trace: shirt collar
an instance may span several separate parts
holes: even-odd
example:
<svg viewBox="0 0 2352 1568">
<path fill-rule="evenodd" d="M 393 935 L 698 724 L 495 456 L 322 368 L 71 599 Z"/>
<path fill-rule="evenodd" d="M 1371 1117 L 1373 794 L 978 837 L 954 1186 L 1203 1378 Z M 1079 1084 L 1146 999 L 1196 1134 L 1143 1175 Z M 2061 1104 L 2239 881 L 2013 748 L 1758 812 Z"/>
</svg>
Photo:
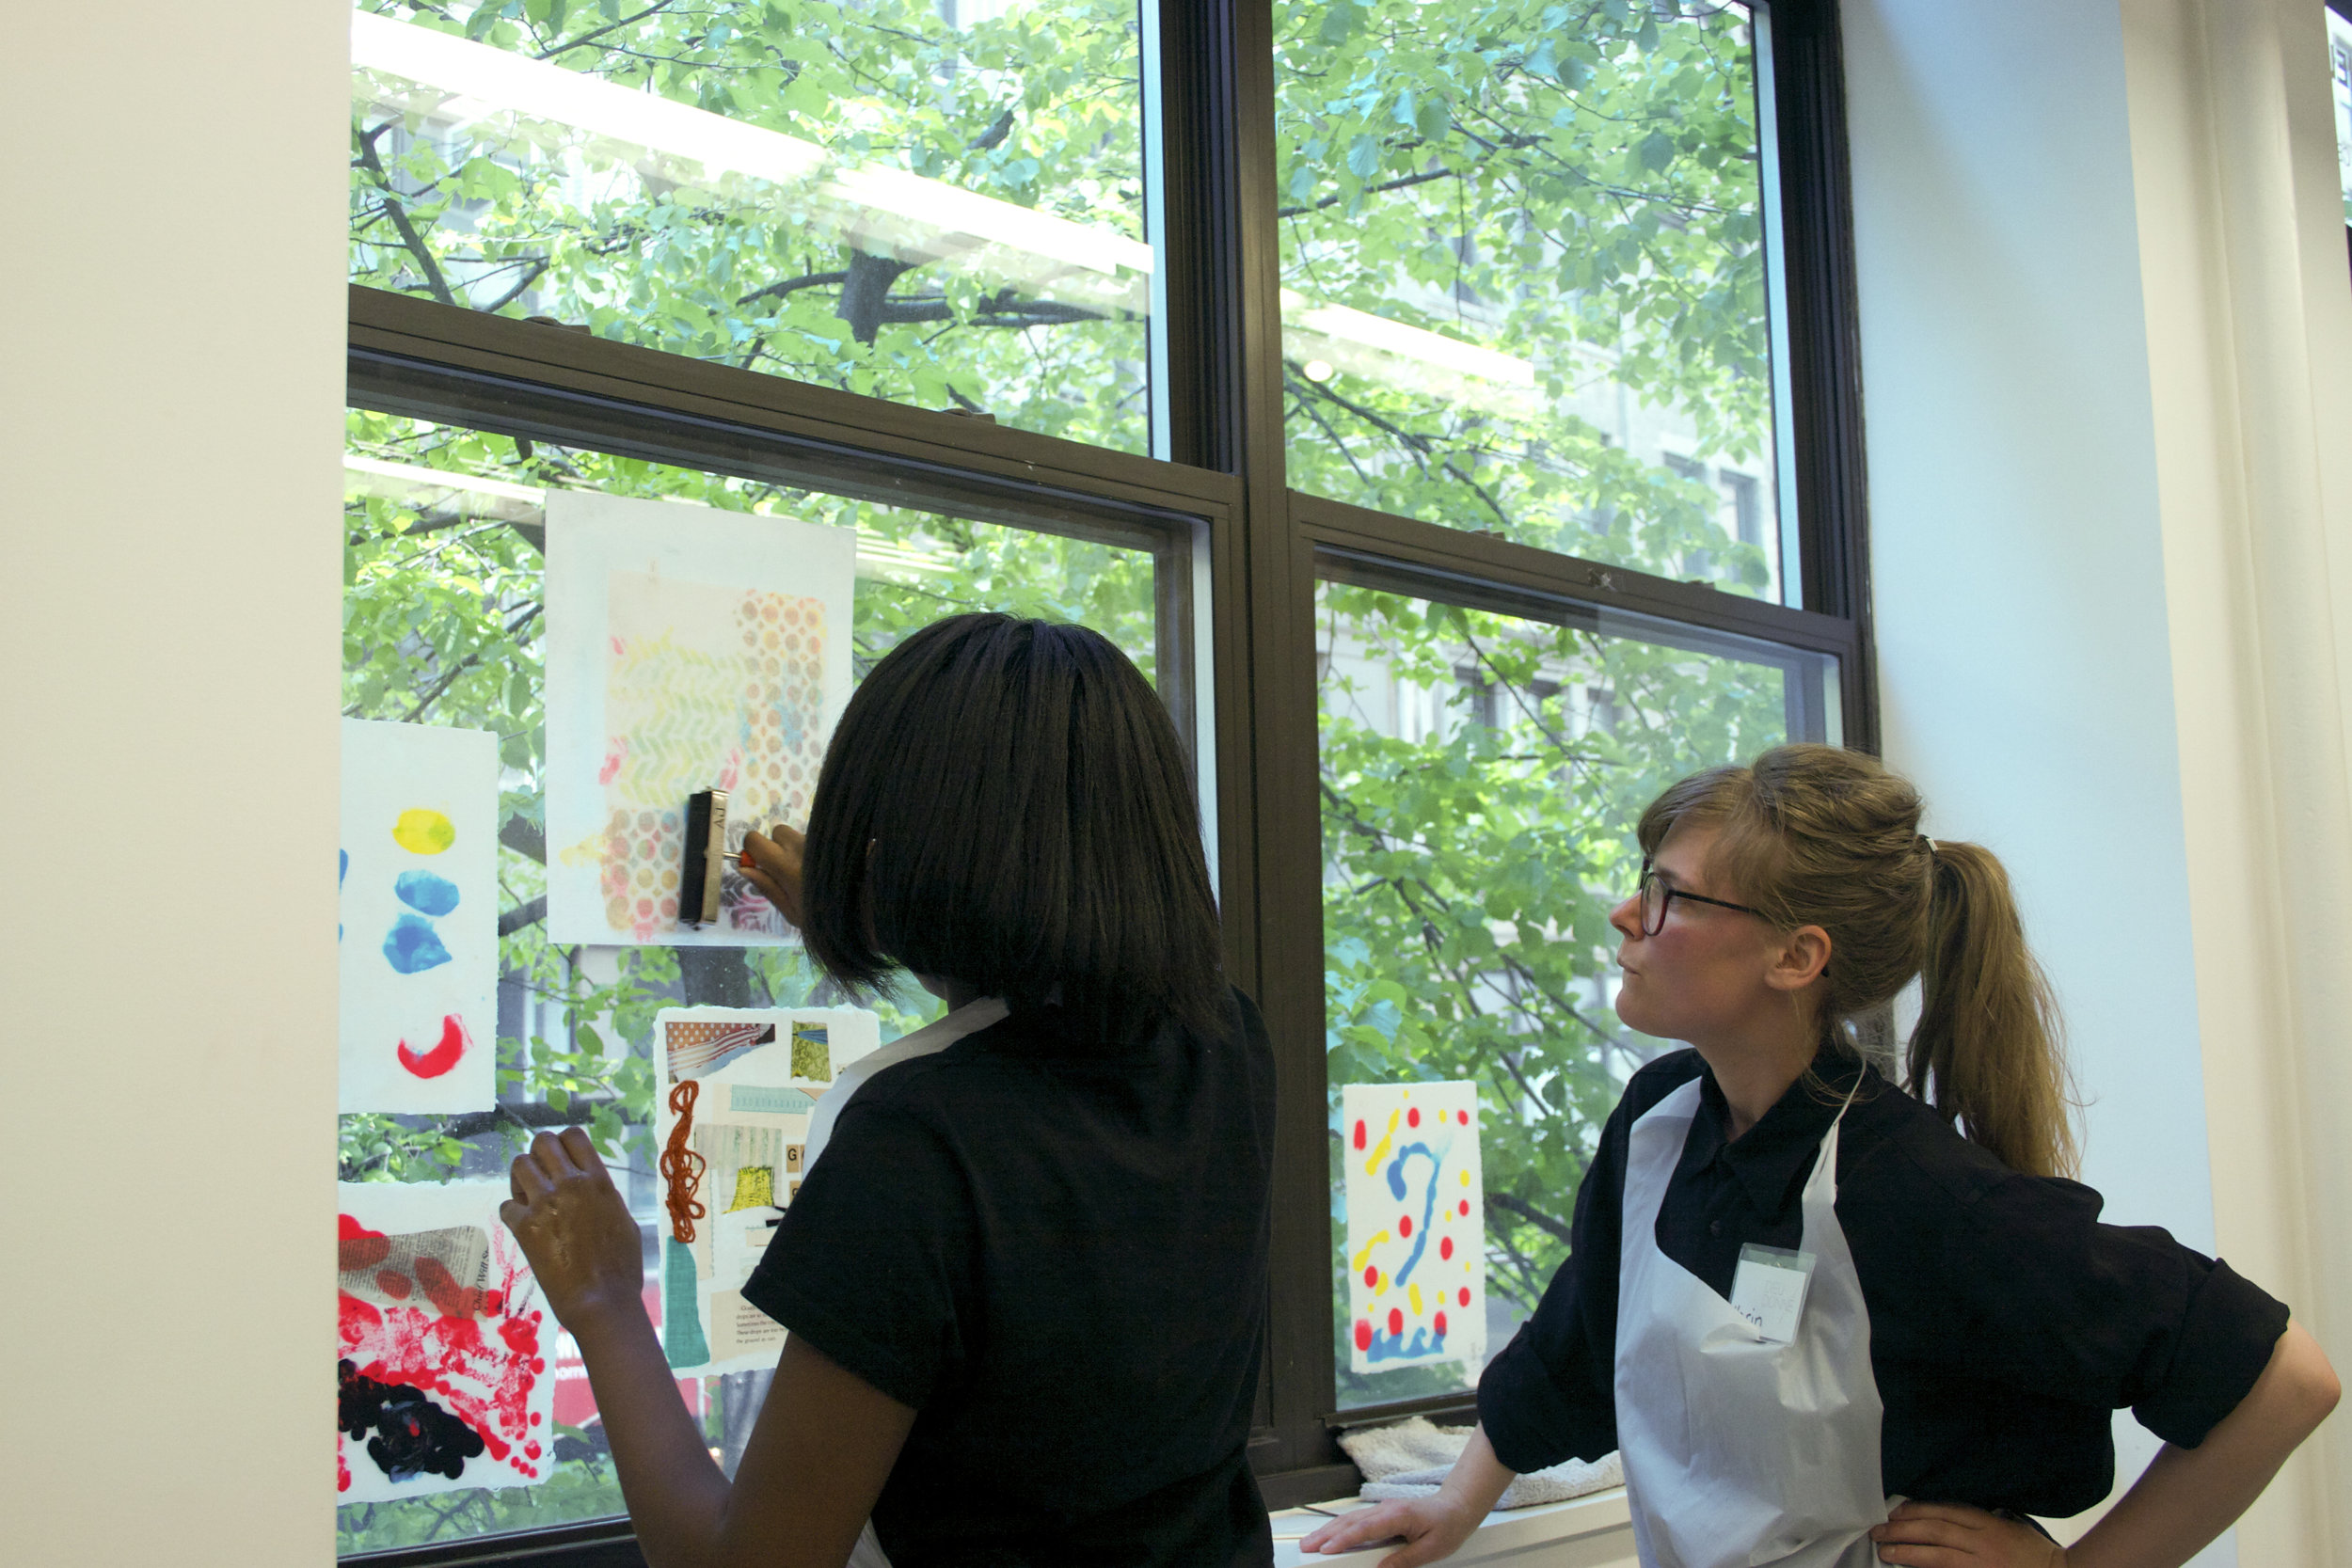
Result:
<svg viewBox="0 0 2352 1568">
<path fill-rule="evenodd" d="M 1688 1152 L 1699 1169 L 1720 1160 L 1740 1182 L 1758 1212 L 1775 1215 L 1789 1202 L 1811 1169 L 1818 1148 L 1860 1073 L 1868 1070 L 1855 1059 L 1826 1047 L 1815 1058 L 1808 1075 L 1798 1078 L 1763 1117 L 1736 1141 L 1727 1141 L 1731 1111 L 1711 1069 L 1702 1062 L 1700 1107 L 1689 1137 Z"/>
</svg>

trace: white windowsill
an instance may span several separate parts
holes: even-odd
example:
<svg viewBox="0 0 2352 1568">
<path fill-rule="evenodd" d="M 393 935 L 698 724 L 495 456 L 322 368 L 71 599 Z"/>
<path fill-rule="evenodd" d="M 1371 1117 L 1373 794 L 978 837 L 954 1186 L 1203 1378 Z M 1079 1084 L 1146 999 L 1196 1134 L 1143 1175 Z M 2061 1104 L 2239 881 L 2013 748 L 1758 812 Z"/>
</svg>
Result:
<svg viewBox="0 0 2352 1568">
<path fill-rule="evenodd" d="M 1472 1536 L 1448 1562 L 1465 1564 L 1521 1560 L 1543 1546 L 1581 1543 L 1583 1549 L 1563 1554 L 1560 1560 L 1583 1565 L 1631 1564 L 1635 1560 L 1627 1494 L 1623 1487 L 1613 1487 L 1567 1501 L 1490 1513 Z M 1302 1508 L 1274 1513 L 1274 1568 L 1370 1568 L 1394 1547 L 1394 1543 L 1337 1555 L 1305 1555 L 1299 1551 L 1298 1539 L 1327 1520 L 1326 1516 Z M 1353 1498 L 1319 1506 L 1336 1511 L 1355 1506 Z"/>
</svg>

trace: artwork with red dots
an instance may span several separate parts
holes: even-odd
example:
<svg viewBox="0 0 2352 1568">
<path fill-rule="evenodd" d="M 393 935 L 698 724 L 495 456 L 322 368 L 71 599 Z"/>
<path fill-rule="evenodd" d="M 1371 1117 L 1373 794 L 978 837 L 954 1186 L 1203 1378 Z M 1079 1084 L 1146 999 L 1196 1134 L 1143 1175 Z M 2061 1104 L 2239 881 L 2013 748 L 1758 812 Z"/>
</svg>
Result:
<svg viewBox="0 0 2352 1568">
<path fill-rule="evenodd" d="M 490 1109 L 494 1105 L 499 886 L 496 832 L 501 782 L 497 737 L 491 733 L 434 725 L 344 720 L 341 738 L 338 967 L 339 1111 L 345 1113 L 446 1114 Z"/>
<path fill-rule="evenodd" d="M 516 1242 L 498 1215 L 509 1183 L 485 1180 L 440 1184 L 339 1183 L 338 1502 L 387 1501 L 438 1493 L 530 1485 L 547 1480 L 554 1467 L 554 1379 L 550 1365 L 556 1329 Z"/>
<path fill-rule="evenodd" d="M 1341 1144 L 1344 1166 L 1345 1259 L 1348 1274 L 1348 1343 L 1351 1370 L 1364 1372 L 1458 1361 L 1476 1369 L 1486 1358 L 1482 1173 L 1477 1087 L 1470 1082 L 1438 1082 L 1397 1085 L 1349 1085 L 1342 1087 Z"/>
<path fill-rule="evenodd" d="M 698 927 L 679 922 L 687 798 L 712 787 L 727 792 L 727 849 L 739 851 L 747 830 L 804 825 L 826 740 L 850 690 L 848 643 L 855 560 L 855 532 L 777 517 L 559 489 L 547 501 L 548 932 L 557 942 L 734 946 L 795 943 L 799 936 L 729 860 L 723 871 L 718 922 Z"/>
</svg>

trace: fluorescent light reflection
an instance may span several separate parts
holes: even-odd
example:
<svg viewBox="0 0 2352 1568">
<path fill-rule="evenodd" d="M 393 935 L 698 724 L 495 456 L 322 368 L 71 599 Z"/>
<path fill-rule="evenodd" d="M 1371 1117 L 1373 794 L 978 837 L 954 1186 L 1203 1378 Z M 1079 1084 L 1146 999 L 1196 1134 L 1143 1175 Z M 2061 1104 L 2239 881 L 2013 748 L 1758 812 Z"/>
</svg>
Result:
<svg viewBox="0 0 2352 1568">
<path fill-rule="evenodd" d="M 446 510 L 486 520 L 544 527 L 546 489 L 482 476 L 429 468 L 347 453 L 344 458 L 346 498 L 363 496 L 393 501 L 422 513 Z M 960 568 L 950 552 L 914 542 L 882 539 L 859 530 L 855 574 L 868 579 L 896 581 L 907 575 L 954 575 Z M 774 515 L 763 506 L 755 513 Z"/>
<path fill-rule="evenodd" d="M 791 206 L 791 221 L 907 261 L 983 261 L 982 271 L 1039 285 L 1090 274 L 1092 299 L 1142 310 L 1153 261 L 1151 246 L 1106 227 L 1078 223 L 894 168 L 845 165 L 817 144 L 458 37 L 364 11 L 352 12 L 354 98 L 366 108 L 454 125 L 484 141 L 532 147 L 552 157 L 633 170 L 642 178 L 732 198 Z"/>
</svg>

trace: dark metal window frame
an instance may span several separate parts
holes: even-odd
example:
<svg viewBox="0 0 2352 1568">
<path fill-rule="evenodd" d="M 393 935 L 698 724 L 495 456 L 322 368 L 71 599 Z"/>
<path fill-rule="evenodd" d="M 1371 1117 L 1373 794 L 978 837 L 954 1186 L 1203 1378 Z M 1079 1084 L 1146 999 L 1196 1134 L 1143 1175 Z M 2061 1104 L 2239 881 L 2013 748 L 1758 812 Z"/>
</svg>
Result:
<svg viewBox="0 0 2352 1568">
<path fill-rule="evenodd" d="M 1179 719 L 1204 718 L 1215 739 L 1218 868 L 1230 973 L 1261 1001 L 1279 1056 L 1270 1324 L 1249 1453 L 1269 1504 L 1279 1507 L 1350 1492 L 1358 1478 L 1333 1441 L 1339 1428 L 1411 1412 L 1460 1416 L 1471 1403 L 1460 1396 L 1333 1412 L 1313 609 L 1317 580 L 1329 576 L 1559 618 L 1606 612 L 1838 658 L 1846 743 L 1876 751 L 1859 371 L 1842 73 L 1835 0 L 1771 0 L 1795 446 L 1804 609 L 1791 609 L 1289 491 L 1284 473 L 1270 0 L 1199 0 L 1157 7 L 1166 309 L 1163 400 L 1174 460 L 1164 462 L 355 286 L 350 294 L 349 399 L 359 406 L 1156 549 L 1165 670 L 1190 672 L 1192 539 L 1206 528 L 1215 697 L 1205 715 L 1181 678 L 1169 684 Z M 564 1568 L 642 1564 L 625 1518 L 345 1558 L 382 1566 L 521 1563 Z"/>
</svg>

